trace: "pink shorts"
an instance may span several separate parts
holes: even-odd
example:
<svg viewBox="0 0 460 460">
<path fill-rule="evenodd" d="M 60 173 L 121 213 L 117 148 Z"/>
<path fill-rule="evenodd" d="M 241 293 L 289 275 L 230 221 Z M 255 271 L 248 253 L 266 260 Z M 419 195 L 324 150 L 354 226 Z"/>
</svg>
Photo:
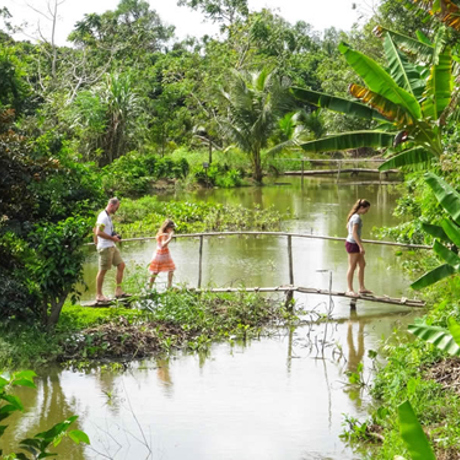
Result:
<svg viewBox="0 0 460 460">
<path fill-rule="evenodd" d="M 360 251 L 358 244 L 346 241 L 345 244 L 345 246 L 347 253 L 351 254 L 352 253 L 359 253 Z"/>
</svg>

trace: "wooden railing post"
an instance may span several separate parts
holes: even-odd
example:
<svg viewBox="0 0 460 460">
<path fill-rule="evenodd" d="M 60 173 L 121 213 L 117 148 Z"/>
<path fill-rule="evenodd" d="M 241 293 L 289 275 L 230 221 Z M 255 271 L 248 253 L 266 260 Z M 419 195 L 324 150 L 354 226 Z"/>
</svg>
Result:
<svg viewBox="0 0 460 460">
<path fill-rule="evenodd" d="M 198 288 L 201 288 L 202 278 L 202 263 L 203 245 L 203 236 L 200 236 L 199 255 L 199 264 L 198 283 Z"/>
</svg>

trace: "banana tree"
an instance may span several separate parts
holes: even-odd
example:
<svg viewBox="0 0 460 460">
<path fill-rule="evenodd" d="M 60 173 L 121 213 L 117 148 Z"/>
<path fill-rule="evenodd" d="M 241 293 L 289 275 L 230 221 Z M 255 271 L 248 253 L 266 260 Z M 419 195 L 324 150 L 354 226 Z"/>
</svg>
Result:
<svg viewBox="0 0 460 460">
<path fill-rule="evenodd" d="M 417 40 L 383 29 L 378 29 L 384 36 L 384 49 L 388 64 L 386 69 L 369 57 L 353 49 L 345 43 L 339 44 L 339 49 L 348 63 L 362 79 L 366 86 L 351 84 L 348 91 L 356 100 L 350 100 L 296 87 L 292 88 L 292 92 L 299 100 L 317 107 L 376 121 L 378 128 L 371 130 L 334 134 L 321 139 L 300 144 L 305 151 L 318 153 L 328 151 L 354 149 L 362 146 L 385 149 L 389 159 L 381 165 L 380 170 L 426 163 L 441 156 L 443 149 L 441 141 L 442 129 L 446 119 L 445 111 L 451 110 L 453 79 L 451 49 L 444 45 L 444 33 L 438 33 L 433 43 L 420 34 Z M 406 54 L 417 50 L 428 64 L 414 65 Z"/>
<path fill-rule="evenodd" d="M 437 200 L 444 210 L 448 213 L 449 217 L 443 218 L 439 225 L 426 224 L 422 224 L 424 231 L 435 238 L 433 249 L 435 253 L 444 263 L 432 270 L 426 273 L 410 286 L 414 289 L 421 289 L 433 284 L 449 276 L 460 273 L 460 258 L 458 254 L 458 248 L 460 248 L 460 194 L 444 180 L 432 173 L 425 173 L 425 181 L 432 190 Z"/>
<path fill-rule="evenodd" d="M 460 325 L 452 318 L 448 318 L 448 325 L 447 329 L 439 326 L 428 325 L 422 322 L 418 322 L 408 326 L 408 331 L 425 341 L 431 343 L 442 351 L 454 356 L 459 357 L 460 355 Z"/>
<path fill-rule="evenodd" d="M 458 1 L 446 0 L 408 0 L 410 4 L 412 4 L 421 8 L 430 14 L 435 16 L 446 25 L 460 32 L 460 5 Z"/>
<path fill-rule="evenodd" d="M 406 401 L 399 406 L 398 407 L 398 416 L 401 435 L 405 443 L 412 460 L 436 460 L 435 455 L 424 432 L 422 427 L 409 401 Z M 402 457 L 395 457 L 395 460 L 406 460 Z"/>
</svg>

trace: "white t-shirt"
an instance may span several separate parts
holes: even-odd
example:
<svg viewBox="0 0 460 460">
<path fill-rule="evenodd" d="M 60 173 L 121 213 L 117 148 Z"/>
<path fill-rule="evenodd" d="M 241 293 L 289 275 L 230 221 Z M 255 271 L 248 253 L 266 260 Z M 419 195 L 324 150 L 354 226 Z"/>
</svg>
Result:
<svg viewBox="0 0 460 460">
<path fill-rule="evenodd" d="M 353 235 L 353 231 L 354 225 L 358 224 L 358 227 L 357 232 L 359 237 L 361 238 L 362 223 L 362 219 L 357 213 L 353 214 L 348 222 L 348 235 L 346 239 L 348 242 L 356 244 L 357 243 L 354 238 Z"/>
<path fill-rule="evenodd" d="M 112 237 L 113 229 L 113 225 L 112 220 L 108 213 L 104 209 L 98 216 L 96 226 L 100 228 L 103 232 Z M 114 247 L 115 243 L 111 240 L 105 239 L 98 236 L 97 239 L 97 249 L 101 249 L 105 248 Z"/>
</svg>

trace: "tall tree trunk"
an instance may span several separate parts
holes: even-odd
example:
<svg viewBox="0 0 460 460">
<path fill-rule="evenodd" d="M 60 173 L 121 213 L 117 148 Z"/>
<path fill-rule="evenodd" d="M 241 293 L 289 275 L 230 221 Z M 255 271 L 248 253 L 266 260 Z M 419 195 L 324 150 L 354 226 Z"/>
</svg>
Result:
<svg viewBox="0 0 460 460">
<path fill-rule="evenodd" d="M 260 150 L 256 150 L 258 151 L 253 152 L 253 177 L 254 179 L 257 183 L 261 184 L 263 179 L 263 173 L 262 169 L 261 160 Z"/>
</svg>

